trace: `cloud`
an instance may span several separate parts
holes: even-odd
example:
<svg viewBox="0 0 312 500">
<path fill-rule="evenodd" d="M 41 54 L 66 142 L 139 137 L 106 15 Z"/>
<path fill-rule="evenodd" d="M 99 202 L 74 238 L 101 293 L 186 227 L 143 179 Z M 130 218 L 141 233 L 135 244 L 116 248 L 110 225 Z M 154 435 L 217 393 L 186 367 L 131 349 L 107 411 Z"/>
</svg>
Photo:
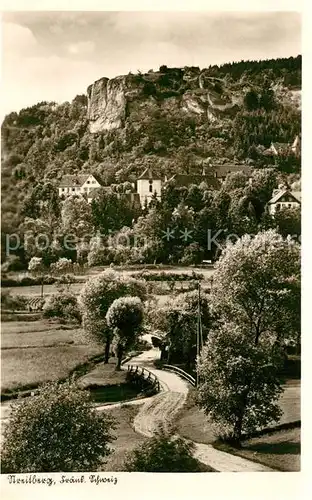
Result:
<svg viewBox="0 0 312 500">
<path fill-rule="evenodd" d="M 90 41 L 81 41 L 83 42 L 74 43 L 69 45 L 68 47 L 68 51 L 70 54 L 77 55 L 86 55 L 90 54 L 94 51 L 95 47 L 95 46 L 94 42 Z"/>
<path fill-rule="evenodd" d="M 8 22 L 9 23 L 3 23 L 2 28 L 3 54 L 10 54 L 10 56 L 17 56 L 21 54 L 25 55 L 33 53 L 37 47 L 37 41 L 34 35 L 30 29 L 26 27 L 16 24 Z"/>
<path fill-rule="evenodd" d="M 77 93 L 85 92 L 88 85 L 95 80 L 104 76 L 110 77 L 140 70 L 157 69 L 160 65 L 177 66 L 192 65 L 202 67 L 236 60 L 287 57 L 301 52 L 301 19 L 299 13 L 273 12 L 260 13 L 250 12 L 89 12 L 29 12 L 4 13 L 2 72 L 3 104 L 6 112 L 30 105 L 42 100 L 64 101 L 74 98 Z"/>
</svg>

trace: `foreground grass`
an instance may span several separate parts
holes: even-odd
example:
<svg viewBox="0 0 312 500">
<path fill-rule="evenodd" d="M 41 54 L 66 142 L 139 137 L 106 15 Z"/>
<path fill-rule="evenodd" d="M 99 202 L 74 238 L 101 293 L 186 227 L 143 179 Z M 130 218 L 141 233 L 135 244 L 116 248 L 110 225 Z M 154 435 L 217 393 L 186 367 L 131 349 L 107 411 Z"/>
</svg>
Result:
<svg viewBox="0 0 312 500">
<path fill-rule="evenodd" d="M 20 389 L 26 386 L 41 384 L 50 381 L 54 381 L 65 378 L 78 366 L 86 362 L 94 356 L 101 353 L 104 349 L 94 346 L 84 346 L 80 345 L 78 346 L 38 347 L 23 349 L 6 349 L 2 351 L 2 365 L 1 372 L 2 392 Z"/>
<path fill-rule="evenodd" d="M 274 432 L 250 439 L 242 443 L 242 449 L 233 448 L 225 444 L 217 444 L 216 447 L 223 451 L 228 452 L 259 463 L 280 471 L 300 471 L 300 428 L 291 429 Z"/>
<path fill-rule="evenodd" d="M 82 329 L 75 326 L 66 326 L 44 320 L 30 322 L 2 322 L 1 381 L 1 388 L 2 392 L 17 390 L 25 387 L 32 386 L 49 381 L 66 378 L 76 367 L 86 362 L 103 351 L 102 347 L 95 344 L 86 344 L 82 334 Z"/>
<path fill-rule="evenodd" d="M 112 444 L 113 453 L 108 458 L 107 463 L 101 467 L 101 471 L 110 471 L 118 472 L 124 470 L 123 466 L 126 454 L 132 451 L 137 446 L 143 446 L 147 438 L 135 432 L 132 426 L 133 421 L 140 408 L 138 405 L 133 406 L 124 404 L 120 407 L 106 410 L 116 420 L 117 426 L 114 433 L 117 438 Z"/>
<path fill-rule="evenodd" d="M 2 323 L 1 332 L 1 349 L 19 348 L 42 347 L 76 344 L 77 345 L 84 345 L 85 341 L 83 337 L 83 333 L 82 329 L 76 326 L 68 326 L 50 322 L 46 320 L 39 320 L 41 321 L 23 322 L 15 321 Z"/>
<path fill-rule="evenodd" d="M 200 443 L 207 444 L 213 443 L 217 437 L 213 431 L 212 427 L 209 422 L 208 418 L 200 408 L 195 405 L 195 398 L 196 390 L 191 388 L 188 394 L 186 403 L 179 416 L 179 419 L 176 425 L 177 431 L 179 434 L 187 439 Z"/>
</svg>

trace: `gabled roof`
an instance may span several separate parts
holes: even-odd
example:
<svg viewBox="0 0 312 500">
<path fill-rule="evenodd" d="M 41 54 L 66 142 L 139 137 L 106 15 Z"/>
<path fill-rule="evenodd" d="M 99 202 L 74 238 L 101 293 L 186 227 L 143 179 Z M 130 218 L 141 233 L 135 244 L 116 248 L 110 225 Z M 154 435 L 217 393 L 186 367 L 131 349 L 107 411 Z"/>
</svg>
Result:
<svg viewBox="0 0 312 500">
<path fill-rule="evenodd" d="M 154 175 L 154 173 L 150 167 L 147 167 L 142 174 L 138 179 L 138 180 L 142 180 L 159 179 L 161 178 L 157 175 Z"/>
<path fill-rule="evenodd" d="M 210 187 L 212 187 L 215 189 L 220 189 L 220 182 L 217 178 L 213 176 L 213 174 L 208 175 L 194 174 L 176 174 L 170 178 L 167 182 L 174 181 L 180 187 L 189 185 L 194 184 L 198 185 L 204 182 Z"/>
<path fill-rule="evenodd" d="M 271 199 L 268 203 L 270 204 L 274 204 L 278 202 L 280 199 L 282 197 L 287 194 L 294 198 L 295 200 L 296 201 L 301 204 L 301 192 L 297 191 L 292 191 L 288 189 L 284 189 L 276 193 Z"/>
<path fill-rule="evenodd" d="M 218 165 L 212 166 L 212 168 L 218 178 L 223 177 L 230 173 L 242 172 L 250 176 L 252 172 L 252 168 L 248 165 L 239 165 L 225 164 L 223 165 Z"/>
<path fill-rule="evenodd" d="M 61 180 L 59 186 L 60 187 L 81 187 L 87 180 L 90 176 L 94 177 L 97 181 L 98 182 L 99 182 L 93 174 L 74 174 L 72 175 L 64 175 Z"/>
</svg>

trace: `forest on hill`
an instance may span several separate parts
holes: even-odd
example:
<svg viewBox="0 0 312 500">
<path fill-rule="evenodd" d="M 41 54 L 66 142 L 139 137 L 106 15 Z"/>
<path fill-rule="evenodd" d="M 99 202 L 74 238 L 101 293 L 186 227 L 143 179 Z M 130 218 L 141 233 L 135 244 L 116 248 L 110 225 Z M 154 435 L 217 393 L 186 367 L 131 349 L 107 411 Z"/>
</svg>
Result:
<svg viewBox="0 0 312 500">
<path fill-rule="evenodd" d="M 179 173 L 200 173 L 204 164 L 247 163 L 256 169 L 272 167 L 276 175 L 283 174 L 290 175 L 294 181 L 300 176 L 300 159 L 282 155 L 275 159 L 262 154 L 272 142 L 291 143 L 301 130 L 301 112 L 297 97 L 301 90 L 301 56 L 261 61 L 244 61 L 216 66 L 210 66 L 204 70 L 197 68 L 168 68 L 162 65 L 157 72 L 151 70 L 145 75 L 139 73 L 131 76 L 132 86 L 140 86 L 146 99 L 141 109 L 141 101 L 132 106 L 121 128 L 98 133 L 90 133 L 88 114 L 88 96 L 79 94 L 72 101 L 59 104 L 52 102 L 41 102 L 17 112 L 8 113 L 2 124 L 2 239 L 8 233 L 21 233 L 25 220 L 59 221 L 62 211 L 56 189 L 63 174 L 92 173 L 99 179 L 103 186 L 114 186 L 135 181 L 148 165 L 161 176 Z M 200 103 L 208 87 L 217 104 L 210 114 L 193 112 L 172 104 L 178 99 L 196 99 Z M 117 231 L 143 214 L 129 212 L 128 217 L 122 217 L 112 229 Z M 236 103 L 229 112 L 218 112 L 218 102 L 227 102 L 230 96 Z M 186 72 L 191 75 L 200 75 L 202 83 L 197 89 L 193 76 L 186 81 L 182 77 Z M 93 218 L 92 227 L 94 231 L 107 223 L 99 223 Z M 124 214 L 125 207 L 119 207 L 118 213 Z M 115 212 L 118 204 L 114 199 Z"/>
</svg>

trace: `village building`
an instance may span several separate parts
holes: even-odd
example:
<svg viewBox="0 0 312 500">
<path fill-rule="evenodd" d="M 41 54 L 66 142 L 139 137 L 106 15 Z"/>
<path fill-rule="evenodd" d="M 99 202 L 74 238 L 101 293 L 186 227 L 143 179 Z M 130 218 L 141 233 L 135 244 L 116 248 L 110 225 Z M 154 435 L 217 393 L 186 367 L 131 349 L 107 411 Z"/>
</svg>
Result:
<svg viewBox="0 0 312 500">
<path fill-rule="evenodd" d="M 273 191 L 273 196 L 268 203 L 268 212 L 272 215 L 281 210 L 287 208 L 287 209 L 298 208 L 301 206 L 301 192 L 297 191 L 293 191 L 290 189 L 286 188 L 281 190 L 280 189 Z"/>
<path fill-rule="evenodd" d="M 161 195 L 162 181 L 160 177 L 154 174 L 151 168 L 146 168 L 142 174 L 137 181 L 137 193 L 139 194 L 141 206 L 147 205 L 151 202 L 152 198 L 156 196 L 159 201 L 161 199 Z"/>
<path fill-rule="evenodd" d="M 288 155 L 292 154 L 296 156 L 296 157 L 300 156 L 301 152 L 301 144 L 300 137 L 296 136 L 292 144 L 288 143 L 286 143 L 272 142 L 269 148 L 264 151 L 264 154 L 268 156 L 273 156 Z"/>
<path fill-rule="evenodd" d="M 209 189 L 216 190 L 220 189 L 228 174 L 238 172 L 244 172 L 246 175 L 251 176 L 252 169 L 249 165 L 244 165 L 222 164 L 224 165 L 211 165 L 204 167 L 201 174 L 175 174 L 168 179 L 167 178 L 161 179 L 160 175 L 155 174 L 151 168 L 146 168 L 142 174 L 137 180 L 136 192 L 116 193 L 119 198 L 125 199 L 130 206 L 136 207 L 140 207 L 148 206 L 153 198 L 161 201 L 161 191 L 163 187 L 165 190 L 169 183 L 174 182 L 178 187 L 189 186 L 192 184 L 198 185 L 205 183 Z M 85 195 L 89 204 L 96 197 L 100 189 L 111 189 L 108 187 L 103 187 L 93 174 L 77 174 L 75 175 L 64 175 L 58 187 L 59 197 L 65 197 L 72 195 Z"/>
<path fill-rule="evenodd" d="M 58 188 L 59 196 L 80 195 L 86 195 L 89 203 L 91 202 L 94 195 L 102 187 L 98 180 L 91 174 L 77 174 L 75 175 L 64 175 L 60 183 Z"/>
</svg>

